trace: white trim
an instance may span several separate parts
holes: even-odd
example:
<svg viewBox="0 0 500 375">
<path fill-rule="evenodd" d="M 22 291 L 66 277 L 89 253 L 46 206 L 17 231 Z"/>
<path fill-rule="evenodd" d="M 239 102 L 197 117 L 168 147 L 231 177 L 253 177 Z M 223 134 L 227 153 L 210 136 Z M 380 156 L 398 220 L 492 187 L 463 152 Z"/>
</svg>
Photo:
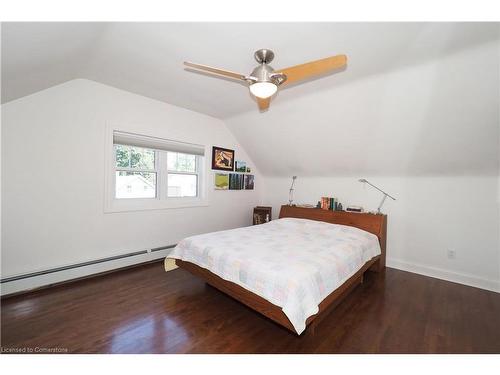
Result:
<svg viewBox="0 0 500 375">
<path fill-rule="evenodd" d="M 157 191 L 156 198 L 120 199 L 115 199 L 115 157 L 113 136 L 115 131 L 122 131 L 134 134 L 140 134 L 144 133 L 143 127 L 138 127 L 128 124 L 117 125 L 113 124 L 106 124 L 105 128 L 104 145 L 105 160 L 104 191 L 104 213 L 112 213 L 151 210 L 175 209 L 180 208 L 205 207 L 210 205 L 208 197 L 208 182 L 206 181 L 209 175 L 208 164 L 205 157 L 197 156 L 197 162 L 199 162 L 197 174 L 198 174 L 199 193 L 199 197 L 183 197 L 179 198 L 171 197 L 167 199 L 161 196 L 161 186 L 168 186 L 167 181 L 168 173 L 157 173 Z M 205 155 L 210 155 L 207 146 L 205 146 Z M 153 138 L 157 134 L 151 134 Z M 179 140 L 179 142 L 184 142 L 184 140 Z"/>
<path fill-rule="evenodd" d="M 420 264 L 408 262 L 402 260 L 389 258 L 385 261 L 388 268 L 393 268 L 418 274 L 436 278 L 448 281 L 470 286 L 495 292 L 500 293 L 500 280 L 494 280 L 482 278 L 474 275 L 456 272 Z"/>
</svg>

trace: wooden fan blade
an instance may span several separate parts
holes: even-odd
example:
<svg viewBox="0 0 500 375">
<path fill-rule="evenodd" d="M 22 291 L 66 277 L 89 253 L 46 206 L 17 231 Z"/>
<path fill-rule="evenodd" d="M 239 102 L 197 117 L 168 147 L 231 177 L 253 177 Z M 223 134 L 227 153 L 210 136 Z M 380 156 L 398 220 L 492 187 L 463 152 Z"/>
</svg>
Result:
<svg viewBox="0 0 500 375">
<path fill-rule="evenodd" d="M 338 55 L 314 61 L 275 71 L 287 75 L 287 79 L 282 85 L 288 85 L 295 82 L 323 74 L 340 68 L 346 65 L 347 61 L 347 55 Z"/>
<path fill-rule="evenodd" d="M 244 80 L 245 76 L 241 74 L 229 71 L 216 68 L 204 65 L 192 63 L 190 62 L 184 62 L 184 65 L 193 68 L 224 76 L 237 79 Z"/>
<path fill-rule="evenodd" d="M 258 104 L 259 110 L 263 111 L 264 110 L 268 109 L 270 104 L 271 98 L 271 97 L 266 98 L 262 98 L 256 97 L 257 102 Z"/>
</svg>

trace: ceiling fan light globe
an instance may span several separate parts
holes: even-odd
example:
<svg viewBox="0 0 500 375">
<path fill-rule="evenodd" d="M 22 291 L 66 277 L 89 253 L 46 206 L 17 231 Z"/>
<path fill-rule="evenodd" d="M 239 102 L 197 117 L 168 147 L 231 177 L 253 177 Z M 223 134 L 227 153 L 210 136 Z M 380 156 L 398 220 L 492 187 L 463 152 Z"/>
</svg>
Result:
<svg viewBox="0 0 500 375">
<path fill-rule="evenodd" d="M 249 86 L 250 91 L 254 96 L 259 98 L 264 99 L 268 98 L 275 94 L 277 90 L 277 86 L 273 83 L 269 82 L 257 82 Z"/>
</svg>

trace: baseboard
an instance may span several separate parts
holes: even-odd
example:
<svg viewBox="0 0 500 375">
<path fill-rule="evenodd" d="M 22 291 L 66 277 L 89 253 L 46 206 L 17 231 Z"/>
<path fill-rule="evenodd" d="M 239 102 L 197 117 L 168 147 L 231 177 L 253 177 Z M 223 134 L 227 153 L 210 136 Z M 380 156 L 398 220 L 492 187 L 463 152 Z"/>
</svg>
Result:
<svg viewBox="0 0 500 375">
<path fill-rule="evenodd" d="M 13 293 L 2 295 L 0 297 L 1 301 L 12 297 L 16 297 L 20 295 L 24 295 L 38 292 L 47 289 L 51 288 L 65 285 L 85 280 L 92 278 L 95 278 L 115 273 L 129 270 L 143 266 L 150 265 L 150 264 L 163 262 L 163 258 L 159 258 L 152 260 L 134 264 L 127 266 L 116 268 L 101 272 L 90 274 L 85 276 L 79 277 L 41 286 L 26 290 L 21 290 Z"/>
<path fill-rule="evenodd" d="M 1 295 L 5 296 L 35 289 L 45 286 L 60 283 L 92 275 L 96 275 L 101 273 L 151 261 L 157 259 L 164 258 L 170 253 L 171 249 L 160 249 L 157 251 L 127 259 L 122 259 L 102 264 L 98 264 L 36 277 L 11 282 L 1 285 Z M 387 258 L 386 263 L 387 267 L 431 277 L 500 293 L 500 281 L 481 278 L 473 275 L 458 273 L 451 271 L 425 265 L 395 259 Z"/>
<path fill-rule="evenodd" d="M 97 275 L 105 272 L 152 261 L 158 259 L 165 258 L 171 252 L 171 248 L 165 249 L 156 249 L 145 254 L 89 265 L 36 276 L 3 283 L 0 286 L 0 293 L 2 297 L 24 292 L 31 291 L 46 286 L 65 282 L 93 275 Z"/>
<path fill-rule="evenodd" d="M 387 258 L 386 263 L 387 267 L 423 275 L 440 279 L 465 285 L 500 293 L 500 281 L 481 278 L 474 275 L 459 273 L 431 266 L 408 262 L 396 259 Z"/>
</svg>

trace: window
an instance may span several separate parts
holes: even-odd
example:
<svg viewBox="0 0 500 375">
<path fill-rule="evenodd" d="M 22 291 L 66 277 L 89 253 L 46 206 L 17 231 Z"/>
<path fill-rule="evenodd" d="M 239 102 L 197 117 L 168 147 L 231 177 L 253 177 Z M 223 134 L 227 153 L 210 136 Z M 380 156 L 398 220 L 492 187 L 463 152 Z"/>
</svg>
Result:
<svg viewBox="0 0 500 375">
<path fill-rule="evenodd" d="M 107 211 L 112 212 L 116 211 L 179 207 L 197 205 L 204 205 L 204 198 L 203 189 L 205 185 L 203 180 L 204 146 L 176 142 L 163 139 L 113 131 L 113 169 L 109 174 L 107 188 L 109 192 L 106 203 Z"/>
<path fill-rule="evenodd" d="M 168 152 L 167 154 L 168 176 L 168 197 L 196 197 L 198 190 L 198 182 L 197 163 L 196 156 L 187 154 Z"/>
<path fill-rule="evenodd" d="M 150 149 L 121 145 L 115 145 L 115 161 L 116 165 L 115 180 L 115 198 L 119 199 L 140 198 L 156 198 L 157 194 L 157 181 L 156 158 L 156 151 Z"/>
</svg>

